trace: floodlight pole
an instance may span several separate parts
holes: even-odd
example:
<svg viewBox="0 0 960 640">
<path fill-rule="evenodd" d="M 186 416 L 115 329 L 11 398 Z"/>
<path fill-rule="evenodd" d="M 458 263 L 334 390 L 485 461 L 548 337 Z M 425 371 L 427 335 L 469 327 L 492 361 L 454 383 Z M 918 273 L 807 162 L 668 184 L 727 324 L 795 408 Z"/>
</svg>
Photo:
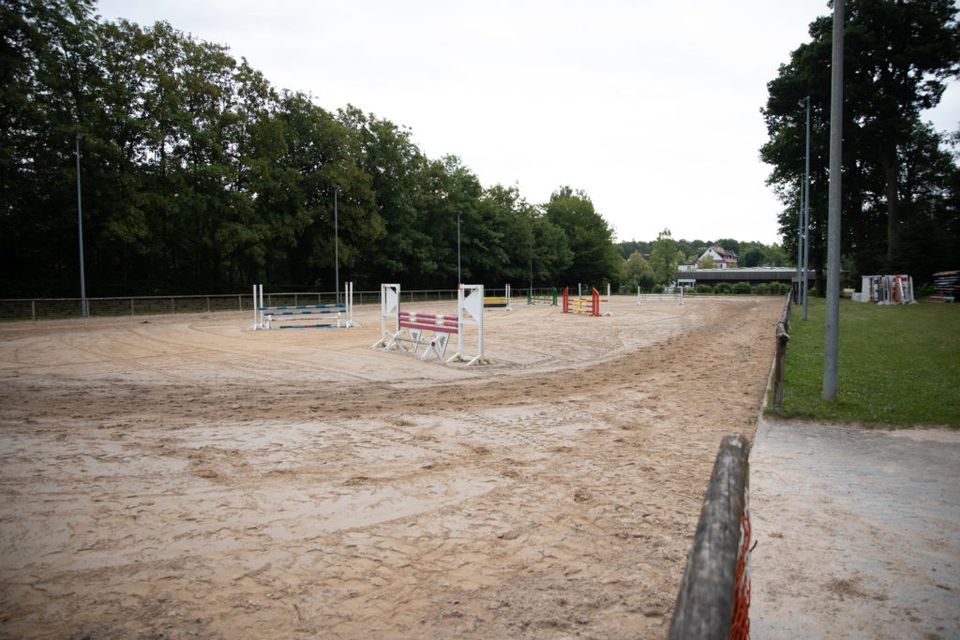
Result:
<svg viewBox="0 0 960 640">
<path fill-rule="evenodd" d="M 799 188 L 800 200 L 798 206 L 798 224 L 797 247 L 796 293 L 796 303 L 802 303 L 802 289 L 803 265 L 803 246 L 804 242 L 803 225 L 803 185 L 801 184 Z"/>
<path fill-rule="evenodd" d="M 339 275 L 338 224 L 338 194 L 339 186 L 335 186 L 334 193 L 334 212 L 335 234 L 335 279 L 336 303 L 340 305 L 340 286 Z"/>
<path fill-rule="evenodd" d="M 458 208 L 457 213 L 457 267 L 458 271 L 457 288 L 459 289 L 462 281 L 461 278 L 461 212 Z"/>
<path fill-rule="evenodd" d="M 81 185 L 80 166 L 80 141 L 84 134 L 77 132 L 75 136 L 76 172 L 77 196 L 78 222 L 79 252 L 80 289 L 81 297 L 81 316 L 86 318 L 89 314 L 89 310 L 86 296 L 84 256 L 84 245 L 82 219 Z"/>
<path fill-rule="evenodd" d="M 805 154 L 805 170 L 803 190 L 803 233 L 804 241 L 803 245 L 802 288 L 802 319 L 807 320 L 808 298 L 809 266 L 810 224 L 809 211 L 810 189 L 810 136 L 811 132 L 810 95 L 805 97 L 806 107 L 806 131 Z"/>
<path fill-rule="evenodd" d="M 842 130 L 843 69 L 844 0 L 834 0 L 831 81 L 830 168 L 828 214 L 828 230 L 826 306 L 822 395 L 824 400 L 836 401 L 838 378 L 839 340 L 839 293 L 841 250 L 840 241 L 841 222 Z"/>
</svg>

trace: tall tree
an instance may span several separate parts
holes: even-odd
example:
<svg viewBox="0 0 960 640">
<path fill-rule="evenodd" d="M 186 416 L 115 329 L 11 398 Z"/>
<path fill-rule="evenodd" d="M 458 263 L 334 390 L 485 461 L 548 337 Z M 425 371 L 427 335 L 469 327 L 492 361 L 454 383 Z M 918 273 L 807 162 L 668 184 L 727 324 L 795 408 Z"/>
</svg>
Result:
<svg viewBox="0 0 960 640">
<path fill-rule="evenodd" d="M 658 236 L 651 249 L 651 254 L 649 262 L 656 276 L 658 284 L 665 285 L 673 282 L 677 264 L 676 258 L 677 254 L 676 242 L 673 238 L 669 229 L 664 229 Z"/>
<path fill-rule="evenodd" d="M 918 132 L 921 111 L 938 104 L 947 81 L 960 71 L 960 31 L 955 4 L 950 0 L 899 1 L 891 0 L 848 0 L 845 30 L 845 59 L 843 248 L 855 254 L 855 263 L 862 269 L 910 270 L 914 265 L 900 249 L 904 233 L 913 236 L 911 220 L 904 217 L 917 195 L 916 186 L 905 182 L 904 155 Z M 832 17 L 824 16 L 810 24 L 810 42 L 799 45 L 768 86 L 769 98 L 763 111 L 770 138 L 761 150 L 761 157 L 774 167 L 768 180 L 786 206 L 779 219 L 787 250 L 796 249 L 797 212 L 804 154 L 804 108 L 799 101 L 810 95 L 813 133 L 811 139 L 811 261 L 822 274 L 827 184 L 827 158 Z"/>
<path fill-rule="evenodd" d="M 584 282 L 598 285 L 604 282 L 619 283 L 621 259 L 612 241 L 613 231 L 602 217 L 595 210 L 592 202 L 584 191 L 575 191 L 567 185 L 554 192 L 545 207 L 548 220 L 563 230 L 567 237 L 570 249 L 573 253 L 573 261 L 563 274 L 567 283 Z"/>
</svg>

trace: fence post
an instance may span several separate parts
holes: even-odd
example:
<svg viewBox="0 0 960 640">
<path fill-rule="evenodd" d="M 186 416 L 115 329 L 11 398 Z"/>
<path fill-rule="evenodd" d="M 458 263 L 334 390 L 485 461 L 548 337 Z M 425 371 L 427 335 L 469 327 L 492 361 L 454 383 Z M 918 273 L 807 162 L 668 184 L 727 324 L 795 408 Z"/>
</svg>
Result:
<svg viewBox="0 0 960 640">
<path fill-rule="evenodd" d="M 35 300 L 31 300 L 31 310 L 32 320 L 36 321 L 36 302 Z"/>
<path fill-rule="evenodd" d="M 741 552 L 741 530 L 747 511 L 749 467 L 749 444 L 742 435 L 723 437 L 715 462 L 676 604 L 668 636 L 670 640 L 693 640 L 706 639 L 725 640 L 731 636 L 738 585 L 738 562 Z"/>
<path fill-rule="evenodd" d="M 779 415 L 782 411 L 782 404 L 784 375 L 785 353 L 790 337 L 788 333 L 789 327 L 789 315 L 792 299 L 792 292 L 787 294 L 783 311 L 776 328 L 776 335 L 777 343 L 774 368 L 774 411 Z"/>
<path fill-rule="evenodd" d="M 135 316 L 134 299 L 132 296 L 130 302 L 130 306 L 131 316 L 133 317 Z"/>
</svg>

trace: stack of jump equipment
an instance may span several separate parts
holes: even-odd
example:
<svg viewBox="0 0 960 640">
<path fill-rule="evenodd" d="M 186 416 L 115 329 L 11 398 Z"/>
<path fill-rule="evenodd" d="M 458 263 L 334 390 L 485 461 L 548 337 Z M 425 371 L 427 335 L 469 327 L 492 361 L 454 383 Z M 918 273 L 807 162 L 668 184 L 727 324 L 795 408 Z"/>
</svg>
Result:
<svg viewBox="0 0 960 640">
<path fill-rule="evenodd" d="M 600 299 L 598 291 L 593 287 L 590 298 L 584 297 L 571 298 L 569 294 L 569 289 L 568 287 L 563 290 L 562 301 L 562 313 L 574 313 L 588 315 L 596 317 L 600 317 Z"/>
<path fill-rule="evenodd" d="M 933 274 L 934 278 L 934 287 L 935 295 L 930 297 L 933 300 L 944 302 L 955 302 L 960 294 L 960 271 L 946 271 Z"/>
<path fill-rule="evenodd" d="M 873 302 L 879 304 L 906 304 L 915 302 L 912 276 L 899 274 L 897 275 L 878 275 L 862 277 L 862 289 L 857 299 L 862 302 Z"/>
<path fill-rule="evenodd" d="M 263 299 L 263 285 L 253 285 L 254 309 L 254 321 L 251 330 L 282 329 L 299 329 L 348 328 L 354 326 L 352 315 L 353 305 L 353 282 L 346 282 L 344 286 L 344 302 L 329 304 L 278 306 L 265 306 Z M 313 316 L 323 315 L 329 321 L 324 323 L 313 322 Z"/>
<path fill-rule="evenodd" d="M 558 306 L 558 293 L 556 287 L 552 287 L 550 295 L 533 295 L 532 289 L 528 289 L 527 301 L 528 305 L 539 304 L 550 304 L 553 306 Z"/>
<path fill-rule="evenodd" d="M 387 350 L 404 350 L 416 353 L 422 344 L 426 347 L 419 359 L 424 360 L 433 352 L 439 360 L 443 358 L 446 346 L 451 334 L 457 334 L 457 352 L 445 362 L 466 362 L 467 366 L 477 363 L 482 364 L 489 362 L 484 356 L 483 329 L 484 285 L 460 285 L 458 290 L 457 313 L 448 315 L 422 312 L 402 311 L 400 307 L 400 284 L 381 284 L 381 339 L 371 347 Z M 476 353 L 470 355 L 466 351 L 465 328 L 469 326 L 476 327 Z M 423 332 L 432 332 L 432 337 L 425 336 Z"/>
<path fill-rule="evenodd" d="M 490 296 L 484 298 L 484 308 L 504 308 L 508 311 L 512 311 L 511 303 L 512 299 L 511 292 L 511 284 L 505 284 L 505 296 Z"/>
</svg>

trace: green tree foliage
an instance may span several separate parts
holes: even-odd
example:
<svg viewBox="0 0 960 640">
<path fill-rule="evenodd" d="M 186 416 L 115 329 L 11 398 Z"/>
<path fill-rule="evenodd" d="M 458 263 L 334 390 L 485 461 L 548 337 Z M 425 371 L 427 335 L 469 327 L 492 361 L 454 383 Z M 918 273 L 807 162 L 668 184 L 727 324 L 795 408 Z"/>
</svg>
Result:
<svg viewBox="0 0 960 640">
<path fill-rule="evenodd" d="M 547 220 L 563 230 L 569 241 L 570 248 L 573 253 L 573 261 L 563 274 L 564 282 L 570 284 L 578 281 L 594 284 L 609 282 L 619 285 L 621 257 L 612 243 L 613 231 L 602 217 L 596 212 L 590 199 L 584 191 L 575 191 L 566 185 L 554 192 L 545 207 Z"/>
<path fill-rule="evenodd" d="M 623 262 L 623 268 L 622 283 L 625 284 L 630 292 L 636 292 L 638 288 L 641 290 L 650 290 L 656 283 L 656 277 L 648 261 L 641 255 L 639 251 L 634 251 L 627 260 Z"/>
<path fill-rule="evenodd" d="M 86 273 L 90 295 L 238 291 L 259 280 L 271 288 L 335 287 L 335 236 L 338 240 L 340 275 L 366 289 L 385 281 L 401 281 L 405 287 L 453 287 L 457 281 L 457 222 L 459 217 L 462 279 L 497 286 L 619 282 L 622 260 L 612 242 L 612 231 L 585 194 L 561 187 L 546 204 L 529 204 L 514 187 L 484 186 L 456 156 L 428 159 L 412 141 L 411 131 L 350 105 L 331 113 L 300 92 L 278 92 L 261 73 L 220 45 L 197 40 L 162 21 L 146 28 L 126 21 L 108 22 L 96 18 L 92 0 L 3 0 L 0 7 L 0 264 L 5 273 L 0 296 L 77 295 L 78 263 L 75 144 L 80 139 Z"/>
<path fill-rule="evenodd" d="M 650 264 L 656 277 L 657 284 L 665 285 L 673 282 L 677 264 L 676 260 L 677 254 L 676 242 L 673 238 L 669 229 L 664 229 L 658 236 L 651 249 Z"/>
<path fill-rule="evenodd" d="M 842 208 L 842 248 L 853 255 L 859 273 L 883 271 L 910 272 L 920 281 L 928 280 L 932 271 L 948 266 L 959 249 L 957 160 L 944 150 L 940 136 L 920 120 L 921 111 L 939 103 L 947 80 L 960 71 L 960 30 L 955 3 L 950 0 L 899 3 L 892 0 L 847 0 L 844 51 L 844 190 Z M 810 41 L 799 45 L 768 86 L 769 96 L 764 111 L 770 140 L 761 148 L 761 157 L 773 167 L 768 180 L 785 206 L 779 220 L 787 254 L 796 256 L 799 189 L 804 165 L 805 107 L 799 101 L 810 95 L 812 128 L 811 143 L 811 265 L 821 274 L 825 257 L 832 17 L 820 17 L 810 25 Z"/>
</svg>

